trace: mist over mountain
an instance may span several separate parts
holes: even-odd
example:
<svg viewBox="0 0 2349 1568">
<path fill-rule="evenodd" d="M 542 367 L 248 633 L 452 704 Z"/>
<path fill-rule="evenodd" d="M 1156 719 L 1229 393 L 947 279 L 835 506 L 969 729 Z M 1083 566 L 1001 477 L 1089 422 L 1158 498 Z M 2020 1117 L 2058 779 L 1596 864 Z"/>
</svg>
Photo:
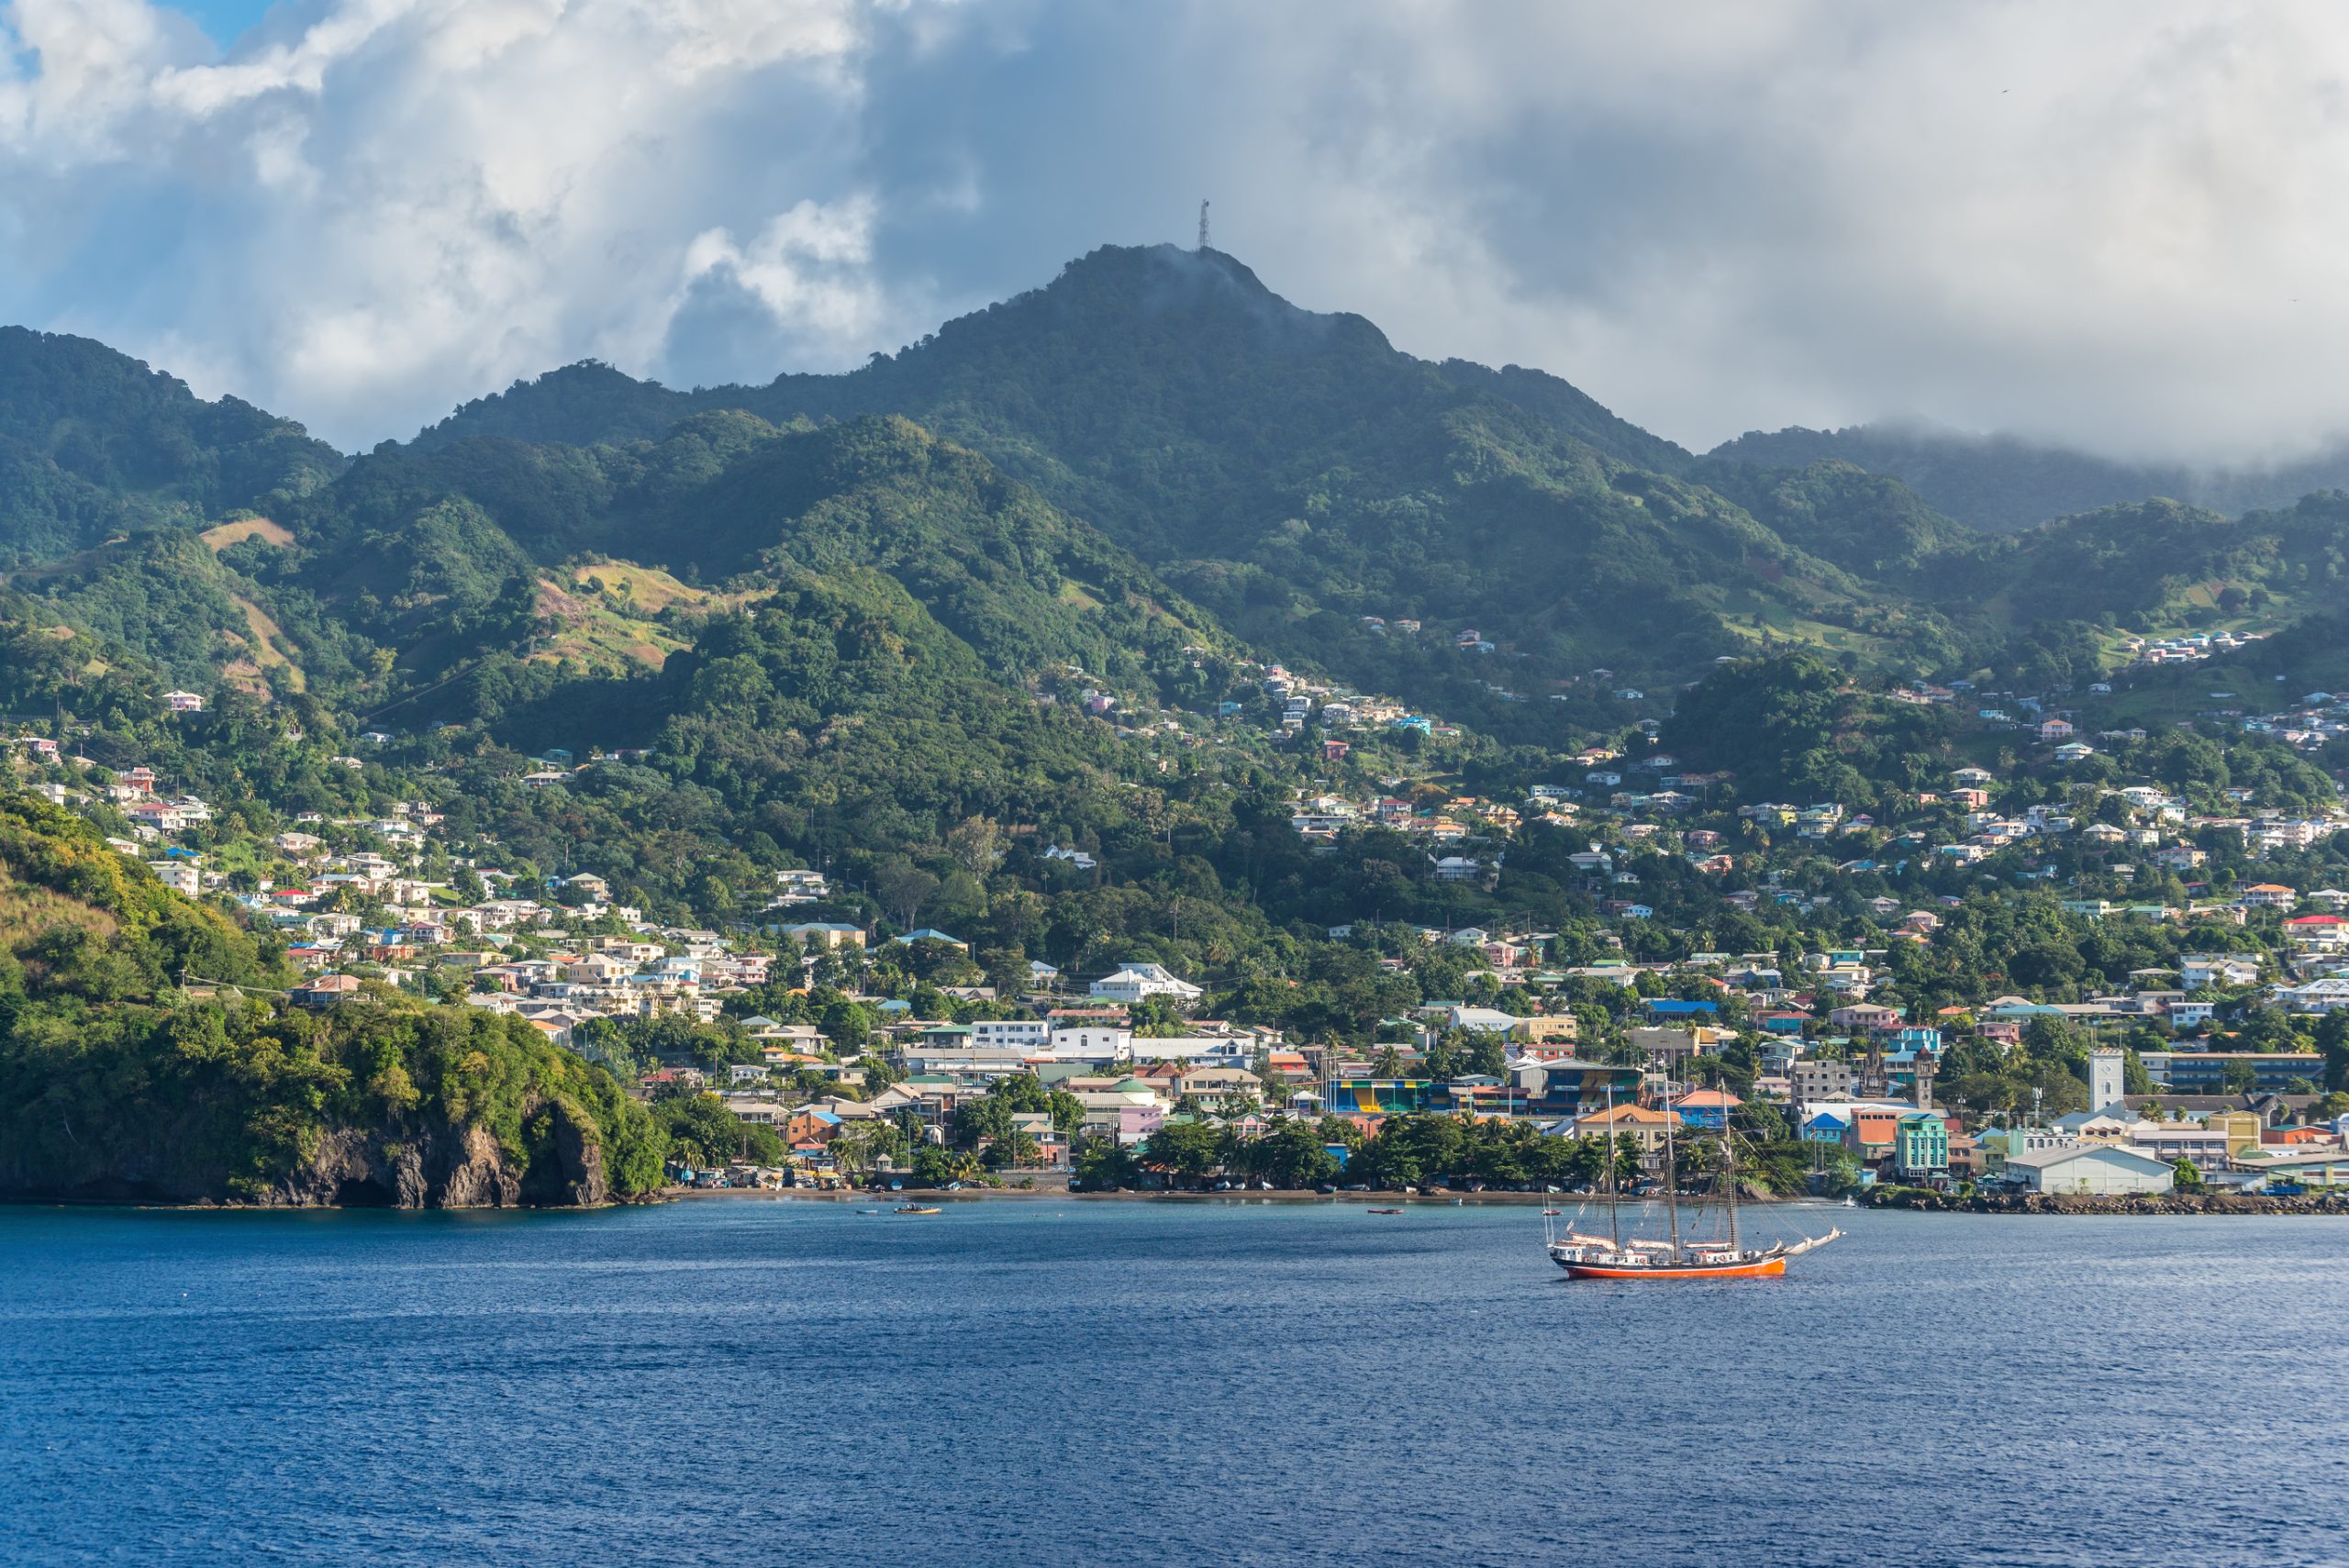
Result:
<svg viewBox="0 0 2349 1568">
<path fill-rule="evenodd" d="M 2231 515 L 2288 505 L 2303 494 L 2349 485 L 2349 445 L 2336 446 L 2314 456 L 2270 467 L 2211 468 L 2123 462 L 2009 435 L 1976 436 L 1897 422 L 1820 430 L 1791 427 L 1774 432 L 1751 432 L 1712 450 L 1714 460 L 1770 467 L 1798 467 L 1834 460 L 1900 480 L 1935 508 L 1972 528 L 1994 534 L 2029 528 L 2056 517 L 2149 498 L 2168 498 Z"/>
</svg>

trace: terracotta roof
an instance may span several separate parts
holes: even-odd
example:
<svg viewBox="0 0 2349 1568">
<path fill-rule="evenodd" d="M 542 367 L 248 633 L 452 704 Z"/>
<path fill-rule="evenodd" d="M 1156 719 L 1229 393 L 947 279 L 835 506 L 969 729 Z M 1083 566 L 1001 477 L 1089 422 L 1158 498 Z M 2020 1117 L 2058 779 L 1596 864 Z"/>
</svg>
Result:
<svg viewBox="0 0 2349 1568">
<path fill-rule="evenodd" d="M 1634 1105 L 1615 1106 L 1611 1110 L 1592 1113 L 1576 1118 L 1576 1126 L 1589 1123 L 1610 1126 L 1626 1125 L 1650 1125 L 1660 1126 L 1667 1122 L 1677 1122 L 1681 1119 L 1676 1113 L 1655 1110 Z"/>
</svg>

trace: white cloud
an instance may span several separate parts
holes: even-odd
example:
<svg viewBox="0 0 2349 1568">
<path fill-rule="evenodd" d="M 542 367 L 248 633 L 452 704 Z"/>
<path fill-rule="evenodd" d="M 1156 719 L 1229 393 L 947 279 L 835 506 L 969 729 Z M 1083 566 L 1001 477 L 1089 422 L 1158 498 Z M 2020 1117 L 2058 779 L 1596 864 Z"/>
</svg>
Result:
<svg viewBox="0 0 2349 1568">
<path fill-rule="evenodd" d="M 686 249 L 684 277 L 688 286 L 712 278 L 729 280 L 755 297 L 780 328 L 831 345 L 836 359 L 870 347 L 889 324 L 890 303 L 871 272 L 874 202 L 862 194 L 829 207 L 805 200 L 771 220 L 749 245 L 738 243 L 727 230 L 716 228 L 697 236 Z"/>
<path fill-rule="evenodd" d="M 2255 458 L 2349 431 L 2348 298 L 2323 286 L 2348 242 L 2348 13 L 2330 5 L 1730 3 L 1663 6 L 1422 0 L 1332 7 L 1217 1 L 1115 7 L 1081 0 L 317 0 L 282 10 L 224 58 L 186 21 L 143 0 L 17 0 L 0 16 L 0 316 L 94 335 L 359 444 L 414 428 L 461 399 L 584 354 L 676 380 L 837 367 L 921 335 L 943 313 L 1036 284 L 1097 242 L 1185 238 L 1198 196 L 1215 198 L 1218 240 L 1303 305 L 1367 314 L 1408 350 L 1552 368 L 1642 423 L 1699 447 L 1749 428 L 1909 415 L 2184 458 Z"/>
<path fill-rule="evenodd" d="M 882 285 L 865 272 L 873 206 L 844 175 L 836 154 L 852 137 L 868 16 L 850 0 L 344 0 L 293 31 L 267 28 L 226 62 L 174 16 L 134 0 L 19 0 L 7 16 L 33 68 L 0 83 L 0 197 L 12 229 L 48 233 L 41 272 L 0 284 L 0 306 L 48 327 L 95 335 L 192 378 L 300 417 L 348 445 L 414 428 L 462 398 L 588 353 L 658 373 L 674 305 L 700 274 L 722 264 L 775 310 L 776 346 L 845 363 L 892 319 Z M 696 250 L 696 235 L 752 235 L 720 256 Z"/>
<path fill-rule="evenodd" d="M 1270 220 L 1267 274 L 1363 310 L 1414 350 L 1517 361 L 1559 371 L 1635 419 L 1699 446 L 1751 428 L 1918 414 L 1972 428 L 2015 427 L 2116 450 L 2221 458 L 2310 444 L 2349 427 L 2349 394 L 2331 367 L 2349 336 L 2349 300 L 2321 284 L 2349 239 L 2349 209 L 2325 198 L 2349 177 L 2343 77 L 2349 15 L 2336 6 L 2125 5 L 1498 6 L 1466 1 L 1390 8 L 1334 50 L 1298 8 L 1263 7 L 1236 55 L 1259 61 L 1245 98 L 1288 106 L 1245 115 L 1233 131 L 1263 150 L 1218 212 Z"/>
</svg>

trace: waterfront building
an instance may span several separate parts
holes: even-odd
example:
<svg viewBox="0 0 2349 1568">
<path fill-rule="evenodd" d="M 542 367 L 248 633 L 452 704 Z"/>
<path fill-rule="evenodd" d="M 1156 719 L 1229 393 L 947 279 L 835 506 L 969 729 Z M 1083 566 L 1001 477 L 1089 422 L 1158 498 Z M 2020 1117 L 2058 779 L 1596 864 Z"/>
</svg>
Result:
<svg viewBox="0 0 2349 1568">
<path fill-rule="evenodd" d="M 1900 1117 L 1896 1127 L 1894 1162 L 1895 1175 L 1905 1182 L 1946 1180 L 1950 1168 L 1950 1138 L 1946 1120 L 1937 1112 L 1920 1111 Z"/>
<path fill-rule="evenodd" d="M 2170 1164 L 2149 1155 L 2116 1146 L 2083 1144 L 2009 1154 L 2005 1167 L 2008 1179 L 2028 1192 L 2092 1195 L 2165 1194 L 2173 1189 L 2175 1174 Z"/>
</svg>

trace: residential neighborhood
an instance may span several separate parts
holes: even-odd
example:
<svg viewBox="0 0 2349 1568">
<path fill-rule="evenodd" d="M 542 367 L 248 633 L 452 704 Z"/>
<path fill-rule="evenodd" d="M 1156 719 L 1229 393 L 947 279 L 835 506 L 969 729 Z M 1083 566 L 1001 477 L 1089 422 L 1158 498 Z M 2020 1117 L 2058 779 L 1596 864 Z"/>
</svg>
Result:
<svg viewBox="0 0 2349 1568">
<path fill-rule="evenodd" d="M 2108 1193 L 2164 1191 L 2185 1172 L 2215 1189 L 2289 1191 L 2324 1179 L 2342 1140 L 2343 1054 L 2329 1044 L 2349 1015 L 2349 873 L 2331 846 L 2349 821 L 2336 785 L 2297 811 L 2262 802 L 2256 788 L 2114 776 L 2104 751 L 2144 752 L 2146 731 L 2101 728 L 2061 698 L 1920 684 L 1894 700 L 1956 711 L 2004 758 L 1860 799 L 1748 799 L 1735 773 L 1682 763 L 1651 717 L 1509 788 L 1469 787 L 1418 747 L 1447 728 L 1394 704 L 1265 665 L 1254 673 L 1276 722 L 1254 739 L 1239 704 L 1197 732 L 1071 670 L 1072 699 L 1098 721 L 1174 746 L 1267 745 L 1297 770 L 1286 825 L 1308 858 L 1365 868 L 1463 911 L 1442 924 L 1392 916 L 1369 891 L 1310 938 L 1394 999 L 1359 1032 L 1296 1026 L 1229 974 L 1189 973 L 1163 942 L 1075 963 L 1002 960 L 945 925 L 902 918 L 837 869 L 775 869 L 752 906 L 703 924 L 656 917 L 607 871 L 513 855 L 440 791 L 376 798 L 363 814 L 293 811 L 262 833 L 222 832 L 214 806 L 156 765 L 102 766 L 56 735 L 20 733 L 9 750 L 29 788 L 117 828 L 108 841 L 176 893 L 234 909 L 306 975 L 281 1001 L 317 1010 L 413 995 L 513 1017 L 552 1043 L 612 1065 L 643 1096 L 710 1095 L 741 1128 L 773 1129 L 780 1159 L 677 1171 L 687 1183 L 840 1185 L 877 1177 L 1168 1184 L 1244 1176 L 1255 1140 L 1310 1136 L 1318 1180 L 1379 1174 L 1373 1150 L 1390 1123 L 1444 1118 L 1544 1148 L 1635 1146 L 1641 1184 L 1667 1181 L 1665 1149 L 1736 1132 L 1780 1149 L 1779 1185 L 1822 1193 L 1886 1187 Z M 2004 974 L 1954 977 L 1970 999 L 1920 1006 L 1918 977 L 1973 942 L 1986 911 L 2020 898 L 2069 929 L 2159 959 L 2096 976 L 2009 962 Z M 2260 745 L 2314 750 L 2343 735 L 2349 701 L 2321 692 L 2263 716 L 2224 715 Z M 555 749 L 521 761 L 509 776 L 525 793 L 571 792 L 646 754 Z M 1096 846 L 1051 840 L 1029 851 L 1041 889 L 1109 871 Z M 1576 1169 L 1518 1151 L 1471 1180 L 1520 1184 Z M 2017 1097 L 2039 1053 L 2065 1053 L 2076 1092 Z M 1527 920 L 1504 895 L 1533 877 L 1561 892 L 1560 917 Z M 1741 922 L 1754 932 L 1820 931 L 1818 945 L 1705 940 Z M 1216 1140 L 1214 1160 L 1159 1158 L 1187 1129 Z M 2247 1049 L 2246 1020 L 2285 1049 Z"/>
</svg>

